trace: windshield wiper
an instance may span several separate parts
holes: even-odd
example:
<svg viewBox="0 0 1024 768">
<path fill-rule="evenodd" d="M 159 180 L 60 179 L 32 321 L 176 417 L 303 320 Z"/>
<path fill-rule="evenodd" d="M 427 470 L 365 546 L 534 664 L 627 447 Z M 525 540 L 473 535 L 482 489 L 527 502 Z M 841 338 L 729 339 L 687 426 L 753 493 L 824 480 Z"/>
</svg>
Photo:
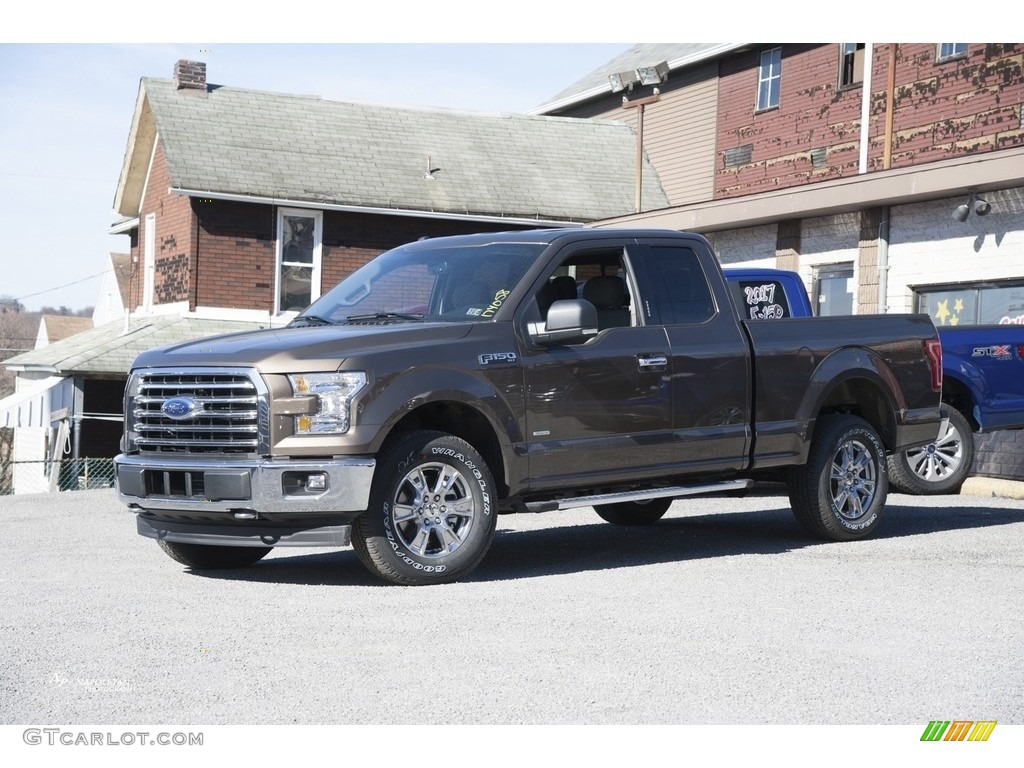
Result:
<svg viewBox="0 0 1024 768">
<path fill-rule="evenodd" d="M 358 315 L 351 315 L 346 318 L 346 323 L 385 323 L 401 321 L 408 321 L 421 322 L 423 318 L 422 315 L 416 315 L 391 312 L 377 312 L 377 313 Z"/>
<path fill-rule="evenodd" d="M 313 326 L 334 325 L 331 321 L 317 315 L 299 315 L 289 323 L 289 327 L 302 327 Z"/>
</svg>

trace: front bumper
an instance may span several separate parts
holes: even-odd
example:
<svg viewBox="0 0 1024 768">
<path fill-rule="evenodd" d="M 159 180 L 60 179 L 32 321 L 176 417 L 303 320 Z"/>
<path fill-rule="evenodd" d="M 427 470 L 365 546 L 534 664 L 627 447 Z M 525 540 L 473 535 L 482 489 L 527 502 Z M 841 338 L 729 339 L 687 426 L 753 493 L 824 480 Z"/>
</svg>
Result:
<svg viewBox="0 0 1024 768">
<path fill-rule="evenodd" d="M 376 460 L 368 457 L 353 457 L 313 460 L 307 459 L 276 459 L 172 458 L 120 454 L 114 460 L 119 499 L 129 507 L 139 512 L 176 513 L 172 517 L 195 515 L 204 517 L 210 513 L 230 513 L 238 520 L 256 520 L 268 515 L 284 519 L 298 519 L 308 514 L 361 512 L 367 509 Z M 305 480 L 314 475 L 324 475 L 325 488 L 310 491 Z"/>
</svg>

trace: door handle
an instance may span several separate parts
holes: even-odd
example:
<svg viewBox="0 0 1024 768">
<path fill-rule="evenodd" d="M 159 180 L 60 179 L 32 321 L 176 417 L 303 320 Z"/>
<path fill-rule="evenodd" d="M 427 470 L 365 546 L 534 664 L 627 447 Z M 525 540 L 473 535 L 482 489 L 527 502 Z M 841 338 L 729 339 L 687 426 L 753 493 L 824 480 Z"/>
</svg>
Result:
<svg viewBox="0 0 1024 768">
<path fill-rule="evenodd" d="M 655 355 L 644 355 L 638 356 L 638 366 L 640 370 L 649 370 L 657 368 L 662 368 L 667 366 L 668 360 L 665 355 L 653 354 Z"/>
</svg>

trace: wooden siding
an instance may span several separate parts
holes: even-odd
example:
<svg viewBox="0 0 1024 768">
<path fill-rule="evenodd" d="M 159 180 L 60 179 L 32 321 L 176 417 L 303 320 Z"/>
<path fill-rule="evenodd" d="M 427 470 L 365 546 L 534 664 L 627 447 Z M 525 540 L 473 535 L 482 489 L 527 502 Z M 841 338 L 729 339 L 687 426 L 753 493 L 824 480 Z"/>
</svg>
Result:
<svg viewBox="0 0 1024 768">
<path fill-rule="evenodd" d="M 644 128 L 644 149 L 659 176 L 671 207 L 710 200 L 713 194 L 716 131 L 715 124 L 718 95 L 718 63 L 712 62 L 670 73 L 668 80 L 661 88 L 661 100 L 645 107 Z M 612 94 L 559 112 L 563 116 L 612 120 L 629 124 L 635 129 L 637 124 L 636 108 L 623 109 L 621 94 Z M 651 88 L 638 88 L 635 95 L 641 97 L 650 95 Z"/>
</svg>

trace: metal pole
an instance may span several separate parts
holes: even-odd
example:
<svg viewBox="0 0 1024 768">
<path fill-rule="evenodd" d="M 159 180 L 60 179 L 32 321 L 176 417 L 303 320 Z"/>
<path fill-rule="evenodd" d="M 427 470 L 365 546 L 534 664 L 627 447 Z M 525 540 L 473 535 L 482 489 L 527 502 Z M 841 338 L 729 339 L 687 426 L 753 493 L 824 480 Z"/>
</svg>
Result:
<svg viewBox="0 0 1024 768">
<path fill-rule="evenodd" d="M 652 95 L 631 100 L 624 96 L 622 106 L 625 109 L 637 108 L 638 112 L 637 117 L 637 136 L 635 166 L 636 183 L 635 198 L 635 207 L 637 213 L 641 212 L 642 206 L 642 166 L 644 145 L 643 141 L 644 111 L 646 105 L 657 102 L 660 98 L 660 93 L 656 87 Z"/>
<path fill-rule="evenodd" d="M 636 212 L 641 212 L 642 208 L 642 174 L 643 140 L 645 103 L 638 104 L 638 122 L 636 152 L 636 175 L 635 208 Z"/>
</svg>

